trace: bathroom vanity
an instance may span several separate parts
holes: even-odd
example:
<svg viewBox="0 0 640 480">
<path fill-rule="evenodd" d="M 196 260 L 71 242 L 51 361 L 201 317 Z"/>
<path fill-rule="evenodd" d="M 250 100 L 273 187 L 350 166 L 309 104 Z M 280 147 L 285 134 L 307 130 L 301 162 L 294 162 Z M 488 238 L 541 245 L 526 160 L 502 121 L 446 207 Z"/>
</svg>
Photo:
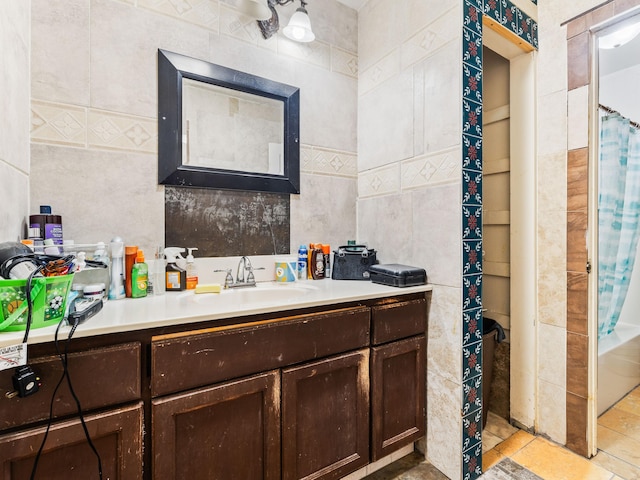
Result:
<svg viewBox="0 0 640 480">
<path fill-rule="evenodd" d="M 302 293 L 270 285 L 247 293 L 225 292 L 218 296 L 176 292 L 146 299 L 107 302 L 102 312 L 79 327 L 69 344 L 68 368 L 92 438 L 101 455 L 104 478 L 135 479 L 338 479 L 383 459 L 425 435 L 427 297 L 430 286 L 401 289 L 363 282 L 327 281 L 301 283 Z M 13 370 L 0 371 L 0 464 L 8 479 L 28 478 L 45 431 L 53 391 L 63 371 L 53 340 L 54 327 L 34 331 L 29 348 L 29 363 L 43 380 L 40 392 L 26 398 L 6 398 Z M 54 407 L 55 415 L 35 478 L 97 479 L 97 461 L 85 439 L 67 383 L 62 383 Z M 0 347 L 19 340 L 19 334 L 0 334 Z M 59 347 L 64 352 L 68 327 L 60 332 Z"/>
</svg>

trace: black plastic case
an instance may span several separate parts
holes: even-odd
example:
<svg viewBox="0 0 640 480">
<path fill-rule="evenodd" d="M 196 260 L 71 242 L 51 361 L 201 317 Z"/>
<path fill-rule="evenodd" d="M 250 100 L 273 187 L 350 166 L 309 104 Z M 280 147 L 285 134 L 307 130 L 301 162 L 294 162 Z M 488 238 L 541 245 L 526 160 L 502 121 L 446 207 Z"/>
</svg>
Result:
<svg viewBox="0 0 640 480">
<path fill-rule="evenodd" d="M 415 267 L 399 264 L 379 264 L 369 267 L 371 281 L 375 283 L 398 287 L 406 287 L 426 284 L 427 280 L 426 271 L 422 268 Z"/>
</svg>

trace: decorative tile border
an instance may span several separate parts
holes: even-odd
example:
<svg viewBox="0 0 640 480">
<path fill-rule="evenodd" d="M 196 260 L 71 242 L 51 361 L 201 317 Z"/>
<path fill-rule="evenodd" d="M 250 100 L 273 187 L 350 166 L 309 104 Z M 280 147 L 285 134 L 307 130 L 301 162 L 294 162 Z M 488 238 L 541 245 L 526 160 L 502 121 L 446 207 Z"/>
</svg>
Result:
<svg viewBox="0 0 640 480">
<path fill-rule="evenodd" d="M 450 149 L 433 154 L 425 155 L 401 162 L 401 189 L 406 190 L 423 187 L 429 185 L 434 185 L 452 183 L 459 181 L 460 175 L 460 151 L 459 147 Z"/>
<path fill-rule="evenodd" d="M 399 49 L 394 49 L 394 50 L 370 67 L 361 73 L 358 80 L 358 95 L 361 96 L 372 90 L 379 85 L 398 74 L 400 71 L 400 63 L 401 59 Z"/>
<path fill-rule="evenodd" d="M 31 107 L 31 142 L 38 143 L 72 146 L 83 148 L 117 150 L 153 154 L 157 153 L 157 119 L 142 117 L 58 103 L 32 100 Z"/>
<path fill-rule="evenodd" d="M 157 152 L 157 119 L 148 118 L 97 110 L 89 109 L 88 117 L 87 143 L 89 148 L 132 151 L 153 154 Z"/>
<path fill-rule="evenodd" d="M 348 51 L 335 46 L 331 46 L 331 71 L 343 74 L 357 79 L 359 70 L 358 67 L 358 58 L 357 54 Z"/>
<path fill-rule="evenodd" d="M 216 34 L 225 35 L 280 54 L 289 56 L 325 69 L 357 79 L 358 75 L 357 53 L 347 51 L 338 47 L 317 40 L 309 44 L 303 44 L 294 42 L 279 34 L 273 36 L 265 41 L 255 20 L 236 9 L 231 5 L 209 0 L 190 0 L 189 2 L 168 0 L 137 0 L 137 7 L 155 12 L 202 27 Z"/>
<path fill-rule="evenodd" d="M 482 473 L 482 393 L 482 237 L 482 128 L 483 106 L 482 90 L 483 72 L 482 43 L 483 15 L 488 17 L 517 37 L 535 48 L 538 48 L 538 27 L 536 22 L 523 12 L 509 0 L 465 0 L 462 35 L 463 44 L 462 55 L 463 86 L 462 119 L 462 255 L 463 261 L 462 296 L 462 366 L 463 372 L 462 415 L 463 421 L 462 436 L 463 480 L 476 480 Z"/>
<path fill-rule="evenodd" d="M 389 165 L 379 168 L 364 172 L 360 172 L 358 176 L 358 198 L 364 198 L 400 193 L 400 166 L 397 162 Z"/>
<path fill-rule="evenodd" d="M 355 178 L 358 176 L 357 167 L 357 157 L 356 153 L 335 150 L 319 147 L 307 145 L 301 145 L 301 172 L 305 173 L 320 174 L 344 177 Z"/>
<path fill-rule="evenodd" d="M 86 108 L 36 100 L 32 100 L 31 105 L 31 131 L 30 136 L 32 142 L 60 145 L 65 145 L 82 147 L 86 147 L 87 117 Z"/>
<path fill-rule="evenodd" d="M 219 24 L 219 7 L 218 2 L 214 2 L 207 0 L 174 1 L 170 0 L 137 0 L 137 7 L 153 11 L 197 25 L 217 32 Z"/>
</svg>

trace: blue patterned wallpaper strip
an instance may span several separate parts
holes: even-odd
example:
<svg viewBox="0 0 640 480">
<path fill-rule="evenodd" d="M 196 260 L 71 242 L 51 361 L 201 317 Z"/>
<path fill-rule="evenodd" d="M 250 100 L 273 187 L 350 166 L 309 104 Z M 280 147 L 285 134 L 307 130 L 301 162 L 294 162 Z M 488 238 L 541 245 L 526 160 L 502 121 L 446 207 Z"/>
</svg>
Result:
<svg viewBox="0 0 640 480">
<path fill-rule="evenodd" d="M 464 0 L 462 64 L 463 77 L 462 114 L 462 247 L 463 268 L 462 287 L 462 375 L 462 479 L 475 480 L 482 475 L 482 289 L 482 129 L 483 99 L 482 16 L 486 15 L 534 47 L 538 48 L 538 24 L 508 0 Z"/>
<path fill-rule="evenodd" d="M 482 2 L 481 8 L 483 13 L 537 49 L 538 47 L 538 27 L 537 22 L 530 17 L 516 6 L 510 0 L 464 0 L 471 3 L 479 9 Z M 465 18 L 465 24 L 468 19 Z"/>
</svg>

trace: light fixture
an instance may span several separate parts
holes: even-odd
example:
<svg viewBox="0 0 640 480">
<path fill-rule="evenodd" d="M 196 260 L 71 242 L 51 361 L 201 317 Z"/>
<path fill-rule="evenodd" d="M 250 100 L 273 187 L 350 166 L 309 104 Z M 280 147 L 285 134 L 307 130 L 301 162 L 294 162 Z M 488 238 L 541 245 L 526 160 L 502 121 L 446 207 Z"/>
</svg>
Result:
<svg viewBox="0 0 640 480">
<path fill-rule="evenodd" d="M 599 37 L 598 47 L 602 49 L 613 49 L 624 45 L 634 39 L 640 32 L 640 22 L 632 23 L 617 29 L 611 33 Z"/>
<path fill-rule="evenodd" d="M 271 19 L 272 13 L 267 4 L 264 0 L 240 0 L 238 7 L 242 12 L 249 16 L 258 20 L 266 20 Z"/>
<path fill-rule="evenodd" d="M 286 5 L 296 0 L 240 0 L 240 9 L 246 14 L 256 18 L 263 37 L 267 39 L 274 35 L 279 29 L 279 18 L 275 7 Z M 299 42 L 312 42 L 316 37 L 312 31 L 309 17 L 305 7 L 307 3 L 305 0 L 300 0 L 301 5 L 292 16 L 288 24 L 283 30 L 284 35 L 293 40 Z"/>
</svg>

